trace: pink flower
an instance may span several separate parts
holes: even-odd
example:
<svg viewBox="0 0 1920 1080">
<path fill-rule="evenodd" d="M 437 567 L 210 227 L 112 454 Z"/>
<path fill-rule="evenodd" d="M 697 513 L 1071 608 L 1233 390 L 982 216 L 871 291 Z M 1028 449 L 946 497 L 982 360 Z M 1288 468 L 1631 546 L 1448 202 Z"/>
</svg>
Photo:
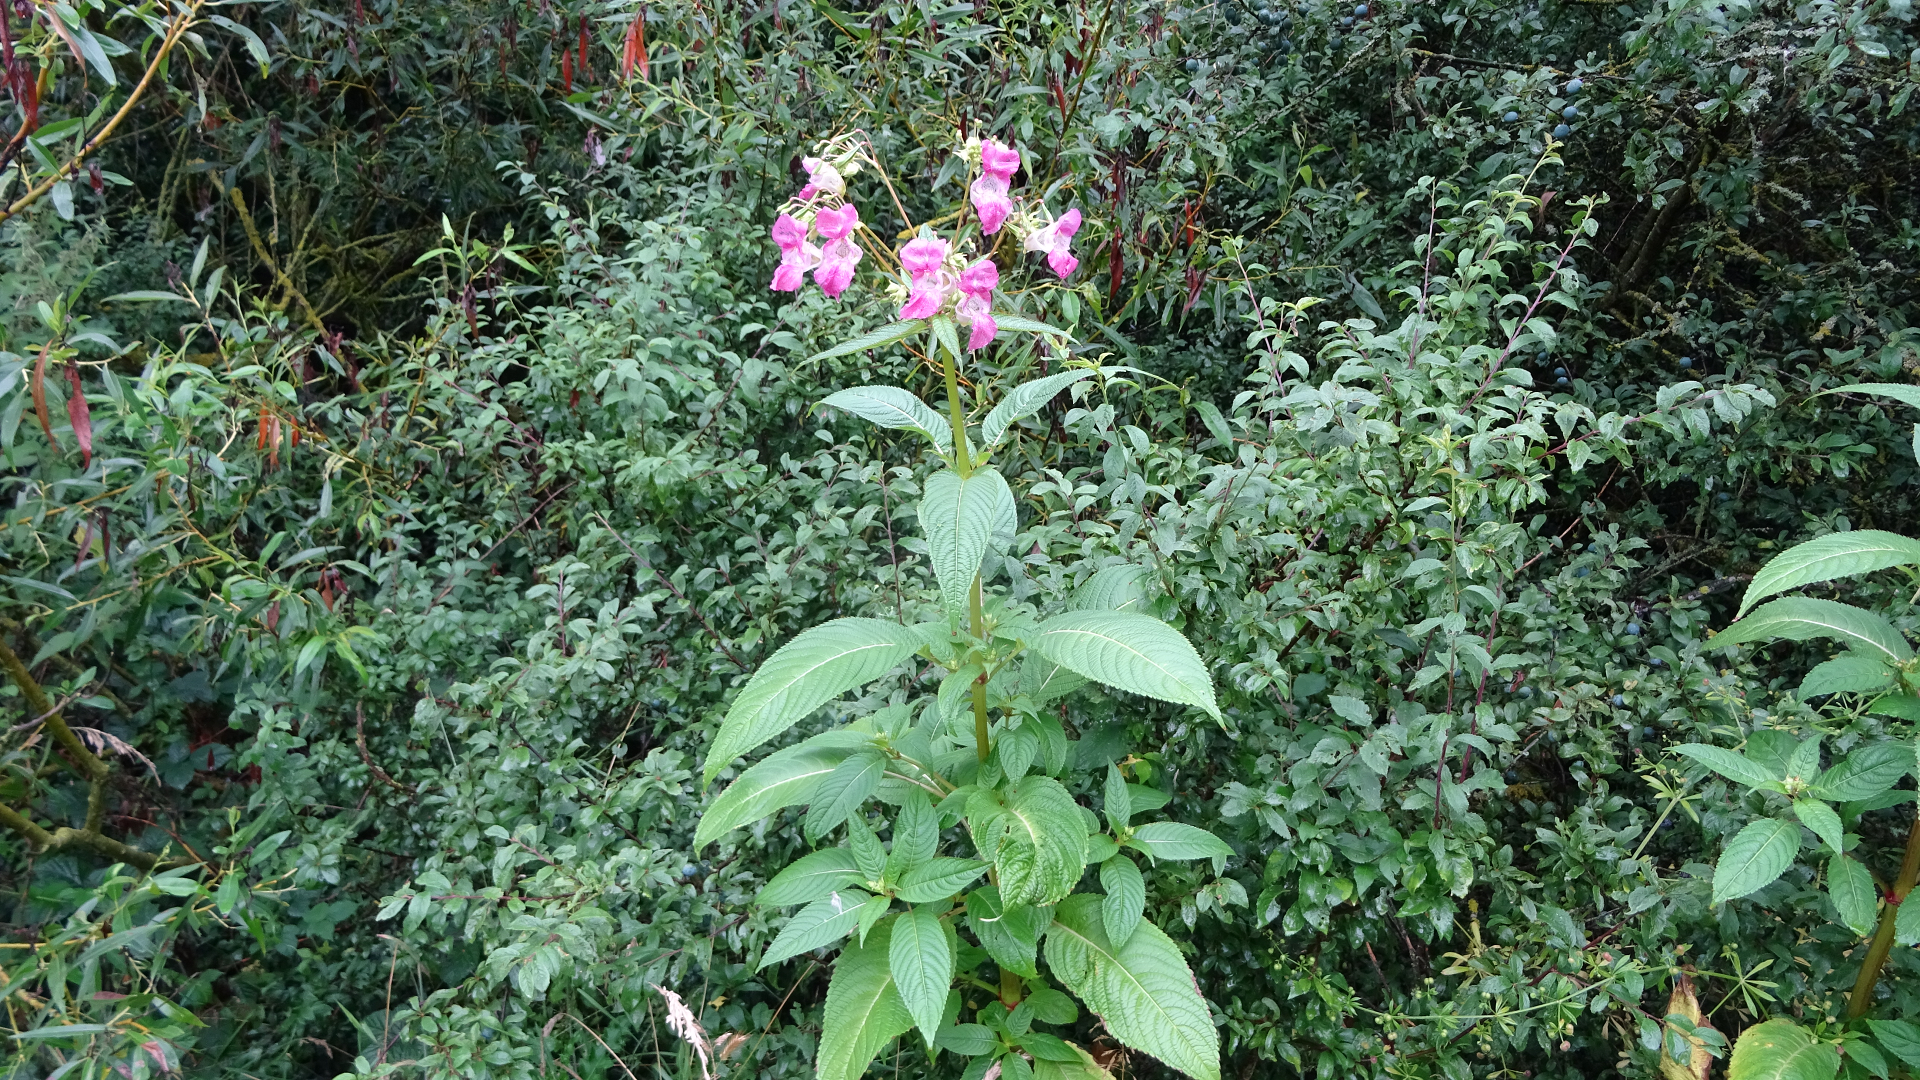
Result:
<svg viewBox="0 0 1920 1080">
<path fill-rule="evenodd" d="M 993 290 L 998 284 L 999 272 L 996 264 L 990 258 L 982 258 L 965 268 L 960 275 L 958 288 L 970 296 L 976 296 L 983 299 L 989 299 Z"/>
<path fill-rule="evenodd" d="M 980 349 L 993 341 L 997 333 L 997 324 L 990 314 L 991 295 L 998 283 L 999 271 L 990 258 L 983 258 L 963 269 L 957 284 L 964 297 L 956 306 L 956 314 L 970 322 L 971 333 L 967 347 L 970 352 Z"/>
<path fill-rule="evenodd" d="M 803 186 L 797 193 L 796 198 L 801 201 L 806 201 L 814 198 L 818 191 L 816 185 L 810 183 Z"/>
<path fill-rule="evenodd" d="M 806 241 L 807 227 L 789 214 L 781 214 L 776 220 L 771 229 L 772 238 L 784 254 L 797 249 Z"/>
<path fill-rule="evenodd" d="M 993 140 L 983 140 L 981 148 L 982 154 L 982 169 L 984 174 L 995 177 L 1003 181 L 1010 180 L 1014 172 L 1018 170 L 1021 164 L 1021 158 L 1018 150 L 1004 146 Z"/>
<path fill-rule="evenodd" d="M 799 289 L 804 282 L 805 274 L 820 264 L 821 250 L 810 243 L 804 243 L 783 252 L 781 264 L 777 268 L 770 286 L 773 291 L 791 292 Z"/>
<path fill-rule="evenodd" d="M 814 274 L 816 282 L 827 296 L 837 299 L 850 283 L 856 266 L 862 257 L 862 250 L 850 239 L 843 236 L 831 239 L 822 249 L 820 263 Z M 823 224 L 822 235 L 828 235 Z M 824 218 L 827 212 L 823 211 L 820 217 Z M 849 206 L 847 210 L 851 213 L 853 208 Z"/>
<path fill-rule="evenodd" d="M 938 312 L 944 303 L 948 292 L 945 274 L 930 274 L 916 279 L 909 293 L 908 301 L 899 309 L 898 316 L 902 320 L 930 318 Z"/>
<path fill-rule="evenodd" d="M 808 157 L 802 159 L 802 165 L 808 171 L 810 184 L 818 192 L 838 197 L 845 193 L 845 181 L 839 171 L 831 164 L 819 158 Z"/>
<path fill-rule="evenodd" d="M 1075 208 L 1069 210 L 1054 222 L 1029 234 L 1023 244 L 1023 250 L 1047 253 L 1049 264 L 1056 274 L 1063 279 L 1071 275 L 1080 263 L 1071 253 L 1067 244 L 1080 227 L 1082 219 L 1079 209 Z"/>
<path fill-rule="evenodd" d="M 972 204 L 980 219 L 982 233 L 987 236 L 996 233 L 1013 210 L 1013 206 L 1008 194 L 1008 183 L 1005 179 L 988 174 L 984 174 L 974 180 L 969 190 Z"/>
<path fill-rule="evenodd" d="M 941 267 L 950 251 L 950 245 L 946 240 L 916 238 L 902 247 L 900 257 L 902 266 L 917 280 L 936 271 Z"/>
<path fill-rule="evenodd" d="M 839 241 L 850 235 L 860 224 L 859 216 L 856 208 L 851 204 L 846 204 L 837 209 L 825 209 L 818 211 L 815 220 L 815 226 L 821 238 L 831 241 Z"/>
</svg>

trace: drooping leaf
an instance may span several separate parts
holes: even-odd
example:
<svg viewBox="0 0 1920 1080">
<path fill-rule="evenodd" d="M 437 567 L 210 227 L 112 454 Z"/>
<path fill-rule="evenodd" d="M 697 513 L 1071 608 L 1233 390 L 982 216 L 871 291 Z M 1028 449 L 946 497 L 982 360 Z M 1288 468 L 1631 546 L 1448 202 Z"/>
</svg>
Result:
<svg viewBox="0 0 1920 1080">
<path fill-rule="evenodd" d="M 1823 802 L 1813 799 L 1798 798 L 1793 801 L 1792 807 L 1797 817 L 1834 852 L 1844 851 L 1843 829 L 1839 816 L 1833 809 Z"/>
<path fill-rule="evenodd" d="M 981 792 L 968 806 L 976 846 L 991 857 L 999 876 L 999 890 L 1004 903 L 1042 905 L 1057 902 L 1069 893 L 1084 871 L 1086 858 L 1086 826 L 1072 797 L 1059 782 L 1045 776 L 1026 776 L 1001 792 Z"/>
<path fill-rule="evenodd" d="M 842 390 L 822 400 L 820 404 L 842 409 L 884 427 L 912 429 L 927 437 L 941 453 L 951 452 L 951 423 L 910 391 L 896 386 L 872 385 Z"/>
<path fill-rule="evenodd" d="M 874 927 L 864 942 L 842 950 L 829 985 L 816 1064 L 816 1080 L 858 1080 L 888 1043 L 915 1025 L 894 983 L 890 968 L 892 921 L 884 921 Z"/>
<path fill-rule="evenodd" d="M 1842 922 L 1859 934 L 1866 934 L 1873 926 L 1877 897 L 1870 874 L 1867 869 L 1856 861 L 1843 855 L 1836 854 L 1828 862 L 1828 891 Z"/>
<path fill-rule="evenodd" d="M 773 877 L 754 899 L 757 904 L 776 906 L 810 903 L 859 880 L 851 852 L 845 848 L 830 848 L 811 853 L 795 861 Z"/>
<path fill-rule="evenodd" d="M 1790 1020 L 1773 1019 L 1744 1030 L 1735 1044 L 1728 1066 L 1727 1080 L 1833 1080 L 1840 1070 L 1840 1055 L 1831 1045 L 1814 1041 L 1809 1033 Z"/>
<path fill-rule="evenodd" d="M 1025 383 L 1011 389 L 994 407 L 981 424 L 980 433 L 983 450 L 990 451 L 998 445 L 1012 425 L 1042 408 L 1059 392 L 1096 374 L 1093 369 L 1082 369 L 1048 376 Z"/>
<path fill-rule="evenodd" d="M 1146 896 L 1144 877 L 1132 859 L 1123 854 L 1115 854 L 1101 864 L 1100 880 L 1106 895 L 1102 902 L 1102 924 L 1109 941 L 1122 946 L 1128 941 L 1143 915 Z"/>
<path fill-rule="evenodd" d="M 923 330 L 927 325 L 924 320 L 906 320 L 885 325 L 858 337 L 854 338 L 809 357 L 807 362 L 811 363 L 889 345 L 907 338 Z"/>
<path fill-rule="evenodd" d="M 877 619 L 844 617 L 803 631 L 763 663 L 731 705 L 704 765 L 704 779 L 708 782 L 735 759 L 771 739 L 839 695 L 885 675 L 926 643 L 921 629 Z"/>
<path fill-rule="evenodd" d="M 1044 621 L 1029 644 L 1034 651 L 1089 679 L 1124 691 L 1199 708 L 1219 720 L 1212 682 L 1204 665 L 1183 634 L 1155 618 L 1130 611 L 1084 611 L 1064 613 Z"/>
<path fill-rule="evenodd" d="M 1212 833 L 1197 827 L 1177 822 L 1152 822 L 1136 828 L 1127 845 L 1147 853 L 1151 858 L 1181 861 L 1201 859 L 1226 859 L 1234 855 L 1231 847 Z"/>
<path fill-rule="evenodd" d="M 1040 933 L 1051 920 L 1051 909 L 1020 905 L 1009 908 L 1005 906 L 996 887 L 989 884 L 968 894 L 967 905 L 969 927 L 996 964 L 1027 978 L 1037 977 L 1036 958 Z"/>
<path fill-rule="evenodd" d="M 762 969 L 796 955 L 829 945 L 845 937 L 855 929 L 861 909 L 872 897 L 862 890 L 852 887 L 831 892 L 795 913 L 769 946 L 758 966 Z"/>
<path fill-rule="evenodd" d="M 67 409 L 71 425 L 78 445 L 83 455 L 83 469 L 90 468 L 93 438 L 90 410 L 77 368 L 70 364 L 66 369 L 70 390 L 67 400 Z"/>
<path fill-rule="evenodd" d="M 1920 541 L 1882 530 L 1859 530 L 1832 534 L 1799 544 L 1774 557 L 1754 577 L 1743 596 L 1736 618 L 1744 614 L 1754 604 L 1768 597 L 1808 584 L 1857 575 L 1895 566 L 1920 565 Z"/>
<path fill-rule="evenodd" d="M 928 478 L 918 512 L 929 550 L 929 559 L 938 580 L 948 612 L 962 616 L 969 610 L 969 597 L 983 558 L 988 554 L 1003 502 L 1011 502 L 1011 493 L 999 472 L 985 467 L 975 471 L 963 481 L 953 470 L 943 470 Z"/>
<path fill-rule="evenodd" d="M 863 750 L 849 757 L 818 782 L 810 798 L 811 806 L 804 822 L 803 835 L 811 842 L 844 821 L 866 801 L 880 781 L 887 759 L 877 748 Z"/>
<path fill-rule="evenodd" d="M 1124 945 L 1114 946 L 1103 929 L 1100 897 L 1082 894 L 1061 902 L 1046 938 L 1046 957 L 1052 973 L 1096 1014 L 1117 1039 L 1198 1080 L 1219 1080 L 1218 1038 L 1210 1012 L 1176 946 L 1153 923 L 1142 920 Z"/>
<path fill-rule="evenodd" d="M 1891 789 L 1907 771 L 1916 767 L 1915 756 L 1908 745 L 1894 742 L 1881 742 L 1858 747 L 1812 780 L 1812 793 L 1821 798 L 1842 802 L 1871 798 Z"/>
<path fill-rule="evenodd" d="M 1876 656 L 1857 653 L 1848 653 L 1817 665 L 1811 669 L 1795 692 L 1802 701 L 1834 693 L 1866 693 L 1885 688 L 1894 681 L 1895 671 L 1883 660 Z"/>
<path fill-rule="evenodd" d="M 717 797 L 698 823 L 694 840 L 696 851 L 730 831 L 764 818 L 787 806 L 809 802 L 818 783 L 852 754 L 874 744 L 870 734 L 835 729 L 776 752 L 743 773 Z"/>
<path fill-rule="evenodd" d="M 937 912 L 926 907 L 915 907 L 893 921 L 890 948 L 890 969 L 902 1000 L 928 1046 L 932 1046 L 939 1031 L 953 973 L 953 947 Z"/>
<path fill-rule="evenodd" d="M 1788 868 L 1800 846 L 1800 831 L 1796 824 L 1778 819 L 1766 819 L 1750 823 L 1728 844 L 1716 865 L 1713 881 L 1712 902 L 1717 904 L 1729 899 L 1746 896 L 1774 881 Z"/>
<path fill-rule="evenodd" d="M 1144 583 L 1149 573 L 1148 568 L 1135 564 L 1121 564 L 1102 568 L 1076 589 L 1068 604 L 1069 610 L 1141 610 L 1146 596 Z"/>
<path fill-rule="evenodd" d="M 1834 601 L 1803 597 L 1788 597 L 1764 604 L 1710 639 L 1709 646 L 1715 648 L 1759 640 L 1783 639 L 1796 641 L 1824 638 L 1841 640 L 1853 649 L 1872 655 L 1880 655 L 1897 662 L 1913 659 L 1912 648 L 1892 625 L 1877 614 Z"/>
<path fill-rule="evenodd" d="M 946 857 L 936 857 L 907 872 L 897 881 L 896 896 L 907 903 L 929 903 L 948 899 L 960 892 L 986 871 L 988 864 L 977 860 Z"/>
</svg>

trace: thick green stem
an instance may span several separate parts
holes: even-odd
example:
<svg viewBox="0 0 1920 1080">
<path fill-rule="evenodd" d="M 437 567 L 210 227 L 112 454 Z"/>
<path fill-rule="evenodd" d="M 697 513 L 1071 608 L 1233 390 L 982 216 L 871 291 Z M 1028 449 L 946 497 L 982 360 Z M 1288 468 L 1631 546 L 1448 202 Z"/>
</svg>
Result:
<svg viewBox="0 0 1920 1080">
<path fill-rule="evenodd" d="M 936 335 L 933 347 L 942 354 L 954 448 L 954 460 L 957 473 L 963 480 L 970 476 L 972 464 L 966 445 L 965 416 L 959 393 L 956 358 L 940 344 Z"/>
<path fill-rule="evenodd" d="M 1880 922 L 1865 957 L 1848 1005 L 1848 1019 L 1858 1019 L 1870 1009 L 1877 979 L 1894 943 L 1896 920 L 1901 903 L 1913 893 L 1916 879 L 1920 877 L 1920 812 L 1917 812 L 1908 840 L 1901 870 L 1892 887 L 1889 902 L 1885 905 Z"/>
</svg>

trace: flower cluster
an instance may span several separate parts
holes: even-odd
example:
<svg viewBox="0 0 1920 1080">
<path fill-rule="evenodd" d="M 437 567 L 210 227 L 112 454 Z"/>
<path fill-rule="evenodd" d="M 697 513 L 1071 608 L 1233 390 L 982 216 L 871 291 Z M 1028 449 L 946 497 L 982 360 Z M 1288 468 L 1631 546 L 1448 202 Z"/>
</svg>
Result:
<svg viewBox="0 0 1920 1080">
<path fill-rule="evenodd" d="M 1018 150 L 1006 147 L 990 139 L 980 143 L 981 174 L 970 187 L 972 205 L 978 214 L 983 235 L 994 235 L 1013 211 L 1013 204 L 1009 194 L 1009 185 L 1012 175 L 1022 165 Z"/>
<path fill-rule="evenodd" d="M 851 236 L 860 224 L 857 208 L 844 200 L 846 175 L 857 171 L 857 160 L 849 155 L 838 163 L 819 157 L 806 157 L 801 164 L 808 169 L 809 181 L 796 196 L 798 214 L 782 212 L 771 229 L 772 237 L 783 254 L 770 286 L 774 291 L 795 292 L 803 285 L 806 272 L 813 271 L 816 282 L 829 297 L 838 298 L 850 283 L 863 253 Z M 816 235 L 824 244 L 815 245 L 810 238 Z"/>
<path fill-rule="evenodd" d="M 970 325 L 969 350 L 982 349 L 997 336 L 998 328 L 990 313 L 992 292 L 998 285 L 999 271 L 992 259 L 983 257 L 969 264 L 955 258 L 949 241 L 928 237 L 920 237 L 908 242 L 900 251 L 901 261 L 912 281 L 907 299 L 898 313 L 900 319 L 921 319 L 933 317 L 952 302 L 955 315 Z"/>
</svg>

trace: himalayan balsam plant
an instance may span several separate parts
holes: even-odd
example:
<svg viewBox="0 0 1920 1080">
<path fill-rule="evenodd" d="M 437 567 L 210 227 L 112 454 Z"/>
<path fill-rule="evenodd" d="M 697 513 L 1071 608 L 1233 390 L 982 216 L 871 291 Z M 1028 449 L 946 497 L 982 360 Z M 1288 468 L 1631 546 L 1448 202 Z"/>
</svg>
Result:
<svg viewBox="0 0 1920 1080">
<path fill-rule="evenodd" d="M 1068 247 L 1081 216 L 1016 203 L 1009 192 L 1021 155 L 988 140 L 967 144 L 967 162 L 978 170 L 949 237 L 923 227 L 897 251 L 899 321 L 820 354 L 819 360 L 924 335 L 945 371 L 946 417 L 900 386 L 858 386 L 826 397 L 824 404 L 925 437 L 940 459 L 917 508 L 945 617 L 911 626 L 876 618 L 841 618 L 801 632 L 760 667 L 731 705 L 703 768 L 706 781 L 836 698 L 915 660 L 946 671 L 934 696 L 896 705 L 775 752 L 747 769 L 716 798 L 697 828 L 696 847 L 789 806 L 807 804 L 803 832 L 813 842 L 837 833 L 841 842 L 806 855 L 769 880 L 758 901 L 799 908 L 761 958 L 762 967 L 851 938 L 833 966 L 815 1069 L 822 1080 L 855 1079 L 896 1036 L 970 1059 L 964 1076 L 1091 1080 L 1109 1075 L 1086 1050 L 1041 1029 L 1078 1020 L 1077 996 L 1117 1039 L 1195 1078 L 1218 1078 L 1218 1040 L 1210 1012 L 1178 947 L 1143 914 L 1146 892 L 1138 858 L 1225 861 L 1232 849 L 1208 831 L 1173 821 L 1135 822 L 1167 801 L 1111 764 L 1099 778 L 1105 824 L 1070 794 L 1068 739 L 1053 703 L 1089 681 L 1219 715 L 1208 671 L 1181 632 L 1142 612 L 1141 567 L 1108 566 L 1095 573 L 1060 611 L 1044 613 L 983 587 L 982 560 L 1005 553 L 1017 530 L 1015 496 L 990 459 L 1013 425 L 1074 384 L 1122 369 L 1077 367 L 1015 387 L 971 429 L 960 389 L 960 364 L 1003 331 L 1065 337 L 1063 331 L 1009 312 L 993 252 L 969 253 L 1007 226 L 1062 279 L 1078 267 Z M 888 256 L 847 199 L 846 177 L 876 162 L 866 142 L 833 139 L 804 161 L 811 178 L 772 226 L 783 257 L 771 287 L 795 291 L 809 272 L 830 297 L 848 288 L 867 242 L 876 261 Z M 1076 891 L 1089 867 L 1096 867 L 1101 893 Z"/>
</svg>

